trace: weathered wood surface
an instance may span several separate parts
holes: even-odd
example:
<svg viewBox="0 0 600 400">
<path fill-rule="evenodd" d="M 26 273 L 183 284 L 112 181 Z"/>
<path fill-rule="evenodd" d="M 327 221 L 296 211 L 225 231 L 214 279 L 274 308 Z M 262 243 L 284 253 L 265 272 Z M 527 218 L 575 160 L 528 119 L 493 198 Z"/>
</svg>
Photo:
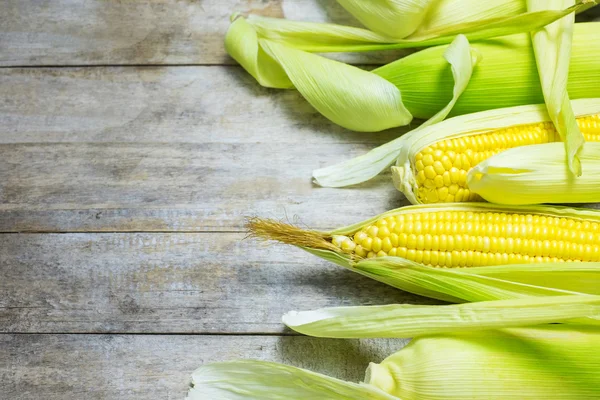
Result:
<svg viewBox="0 0 600 400">
<path fill-rule="evenodd" d="M 314 188 L 310 178 L 311 168 L 326 164 L 322 160 L 339 160 L 362 153 L 363 146 L 337 144 L 329 146 L 312 143 L 295 146 L 283 144 L 231 144 L 223 143 L 201 144 L 18 144 L 0 145 L 0 231 L 112 231 L 177 230 L 194 231 L 241 230 L 245 216 L 257 215 L 278 218 L 299 216 L 301 222 L 316 228 L 330 228 L 355 222 L 403 204 L 403 198 L 392 186 L 389 176 L 383 176 L 374 183 L 344 190 Z"/>
<path fill-rule="evenodd" d="M 0 69 L 0 85 L 3 99 L 0 103 L 0 143 L 110 142 L 229 143 L 286 143 L 294 147 L 308 141 L 323 144 L 352 143 L 362 144 L 366 149 L 376 143 L 383 143 L 407 131 L 407 127 L 376 133 L 364 133 L 348 131 L 331 122 L 320 114 L 295 90 L 277 90 L 263 88 L 239 66 L 221 67 L 113 67 L 91 68 L 16 68 Z"/>
<path fill-rule="evenodd" d="M 183 399 L 189 387 L 191 372 L 204 363 L 245 358 L 282 362 L 353 381 L 364 380 L 364 372 L 370 361 L 378 362 L 401 347 L 406 341 L 388 340 L 329 340 L 300 337 L 246 336 L 129 335 L 15 335 L 5 334 L 0 336 L 0 394 L 3 399 L 34 400 L 79 400 L 83 398 L 96 400 Z"/>
<path fill-rule="evenodd" d="M 245 235 L 237 233 L 168 234 L 146 233 L 108 233 L 100 234 L 0 234 L 0 269 L 3 277 L 0 281 L 0 332 L 63 332 L 86 333 L 102 332 L 145 333 L 284 333 L 281 316 L 289 310 L 307 310 L 328 306 L 434 302 L 395 289 L 334 265 L 293 247 L 285 246 L 267 246 L 253 240 L 243 240 Z"/>
<path fill-rule="evenodd" d="M 0 16 L 0 66 L 81 65 L 126 65 L 231 64 L 235 62 L 226 54 L 223 43 L 232 13 L 255 14 L 266 16 L 320 22 L 326 21 L 354 25 L 359 23 L 335 1 L 311 0 L 207 0 L 203 1 L 183 0 L 132 0 L 124 1 L 116 0 L 94 1 L 62 0 L 43 2 L 35 0 L 3 0 Z M 396 59 L 407 51 L 351 55 L 339 58 L 349 62 L 385 63 Z"/>
</svg>

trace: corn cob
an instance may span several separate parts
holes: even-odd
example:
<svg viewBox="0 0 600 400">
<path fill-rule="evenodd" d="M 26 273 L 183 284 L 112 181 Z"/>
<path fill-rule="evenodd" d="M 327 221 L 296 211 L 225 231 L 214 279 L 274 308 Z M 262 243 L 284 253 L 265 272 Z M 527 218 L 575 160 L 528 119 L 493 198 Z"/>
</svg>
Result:
<svg viewBox="0 0 600 400">
<path fill-rule="evenodd" d="M 250 220 L 248 227 L 253 235 L 267 239 L 272 239 L 310 249 L 324 250 L 340 254 L 349 260 L 390 256 L 408 260 L 425 266 L 455 268 L 531 263 L 582 262 L 600 262 L 600 211 L 561 208 L 542 206 L 528 208 L 515 206 L 502 207 L 488 204 L 466 204 L 456 203 L 436 206 L 410 206 L 391 211 L 359 224 L 329 232 L 308 231 L 274 221 L 255 219 Z"/>
<path fill-rule="evenodd" d="M 421 132 L 422 136 L 414 142 L 409 139 L 404 143 L 407 149 L 398 161 L 398 166 L 392 168 L 394 181 L 397 188 L 403 192 L 412 203 L 472 202 L 483 200 L 467 186 L 467 176 L 469 171 L 483 161 L 499 153 L 516 147 L 562 141 L 553 124 L 549 120 L 530 123 L 509 125 L 500 128 L 486 129 L 481 126 L 467 132 L 441 132 L 448 126 L 459 126 L 462 130 L 468 127 L 448 121 L 430 129 L 432 140 L 427 142 L 428 132 Z M 592 142 L 600 142 L 600 113 L 591 115 L 582 115 L 577 118 L 577 123 L 586 140 Z M 519 113 L 517 108 L 505 110 L 506 115 Z M 469 119 L 474 120 L 480 117 L 476 114 Z M 506 193 L 506 199 L 510 198 L 511 193 Z M 480 114 L 485 116 L 485 112 Z"/>
</svg>

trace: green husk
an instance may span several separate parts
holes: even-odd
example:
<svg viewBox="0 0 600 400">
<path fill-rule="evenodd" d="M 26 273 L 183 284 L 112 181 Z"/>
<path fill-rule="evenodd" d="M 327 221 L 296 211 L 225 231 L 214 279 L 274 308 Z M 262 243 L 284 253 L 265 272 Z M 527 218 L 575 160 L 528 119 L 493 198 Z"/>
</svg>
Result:
<svg viewBox="0 0 600 400">
<path fill-rule="evenodd" d="M 290 366 L 260 361 L 240 361 L 210 364 L 201 367 L 192 374 L 192 386 L 187 399 L 236 400 L 281 400 L 304 399 L 349 400 L 369 399 L 376 400 L 416 400 L 435 399 L 452 400 L 479 399 L 501 400 L 508 399 L 554 399 L 567 400 L 598 399 L 600 394 L 600 330 L 598 326 L 549 325 L 541 327 L 508 329 L 424 336 L 415 338 L 404 348 L 388 357 L 379 364 L 371 363 L 367 370 L 364 383 L 356 384 Z"/>
<path fill-rule="evenodd" d="M 600 202 L 600 142 L 587 142 L 579 156 L 583 164 L 583 176 L 574 177 L 566 162 L 568 158 L 565 147 L 563 143 L 551 143 L 518 147 L 498 154 L 482 162 L 469 171 L 467 178 L 467 185 L 471 191 L 478 194 L 488 201 L 500 204 L 576 203 L 589 203 Z"/>
<path fill-rule="evenodd" d="M 387 358 L 379 364 L 370 364 L 365 381 L 403 400 L 426 399 L 463 400 L 467 398 L 492 400 L 509 399 L 596 399 L 600 397 L 600 339 L 598 327 L 592 326 L 575 327 L 564 325 L 530 328 L 519 328 L 447 335 L 435 335 L 418 338 L 403 349 Z"/>
<path fill-rule="evenodd" d="M 557 21 L 552 23 L 537 31 L 531 33 L 532 42 L 543 93 L 548 112 L 555 126 L 565 145 L 567 156 L 567 164 L 571 172 L 577 176 L 581 176 L 581 164 L 579 158 L 579 153 L 583 146 L 584 138 L 577 125 L 567 90 L 567 82 L 572 43 L 574 19 L 574 14 L 570 14 Z M 559 9 L 574 5 L 575 0 L 527 0 L 528 11 L 536 11 L 550 9 Z"/>
<path fill-rule="evenodd" d="M 402 338 L 434 334 L 451 333 L 534 325 L 564 321 L 568 322 L 578 318 L 584 318 L 587 324 L 595 323 L 600 324 L 600 296 L 567 295 L 550 297 L 529 297 L 511 300 L 486 301 L 454 305 L 438 306 L 399 304 L 379 306 L 339 307 L 300 312 L 292 311 L 283 316 L 282 322 L 293 330 L 309 336 L 333 338 Z"/>
<path fill-rule="evenodd" d="M 415 47 L 427 47 L 450 43 L 459 34 L 463 34 L 471 41 L 528 32 L 539 29 L 566 15 L 587 9 L 592 5 L 578 0 L 576 5 L 559 10 L 546 10 L 514 13 L 505 9 L 480 2 L 463 9 L 462 18 L 446 18 L 446 21 L 440 21 L 440 12 L 449 11 L 447 7 L 438 10 L 441 6 L 458 7 L 461 2 L 457 0 L 451 4 L 437 5 L 430 10 L 438 12 L 433 20 L 426 17 L 419 27 L 419 31 L 405 37 L 393 36 L 394 29 L 384 28 L 379 24 L 380 29 L 370 30 L 349 26 L 325 23 L 306 22 L 249 15 L 247 21 L 255 30 L 260 38 L 271 40 L 302 50 L 313 52 L 348 52 L 401 49 Z M 403 29 L 409 25 L 395 21 L 393 26 Z M 400 21 L 409 16 L 408 15 L 394 17 Z M 411 25 L 419 21 L 414 18 L 409 18 Z M 473 13 L 465 16 L 465 12 Z"/>
</svg>

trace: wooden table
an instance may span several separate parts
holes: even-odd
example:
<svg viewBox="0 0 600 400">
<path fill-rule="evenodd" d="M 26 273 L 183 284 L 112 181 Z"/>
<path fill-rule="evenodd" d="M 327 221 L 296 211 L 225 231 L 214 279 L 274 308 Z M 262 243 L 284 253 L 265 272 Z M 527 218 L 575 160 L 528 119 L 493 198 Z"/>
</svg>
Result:
<svg viewBox="0 0 600 400">
<path fill-rule="evenodd" d="M 368 184 L 343 190 L 318 188 L 309 181 L 312 170 L 359 154 L 404 132 L 401 128 L 378 134 L 352 133 L 332 124 L 309 106 L 296 92 L 263 89 L 225 54 L 222 41 L 233 10 L 280 17 L 354 23 L 335 2 L 318 0 L 126 0 L 53 0 L 4 0 L 0 6 L 0 292 L 0 399 L 182 399 L 188 389 L 190 372 L 204 363 L 241 358 L 281 361 L 345 379 L 360 380 L 369 361 L 378 360 L 403 345 L 403 341 L 322 340 L 297 336 L 279 323 L 283 312 L 329 306 L 433 301 L 404 293 L 341 269 L 292 247 L 266 246 L 244 238 L 243 217 L 251 215 L 294 219 L 316 228 L 333 228 L 406 204 L 385 175 Z M 387 53 L 344 58 L 359 64 L 383 63 L 400 55 Z"/>
</svg>

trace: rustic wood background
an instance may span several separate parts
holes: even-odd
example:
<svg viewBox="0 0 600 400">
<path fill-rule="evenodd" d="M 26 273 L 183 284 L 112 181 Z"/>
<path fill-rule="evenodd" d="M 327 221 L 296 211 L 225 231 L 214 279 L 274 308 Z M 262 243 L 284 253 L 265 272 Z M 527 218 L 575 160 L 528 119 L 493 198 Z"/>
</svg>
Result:
<svg viewBox="0 0 600 400">
<path fill-rule="evenodd" d="M 313 110 L 296 92 L 263 89 L 225 54 L 222 42 L 233 10 L 288 18 L 356 24 L 333 0 L 87 0 L 3 0 L 0 6 L 0 399 L 180 399 L 187 393 L 190 372 L 205 362 L 250 358 L 287 362 L 345 379 L 360 380 L 369 361 L 378 360 L 403 345 L 403 341 L 322 340 L 298 336 L 282 327 L 279 317 L 288 310 L 329 306 L 407 302 L 433 302 L 383 285 L 335 267 L 294 248 L 266 246 L 244 239 L 243 218 L 248 215 L 295 218 L 315 228 L 334 228 L 406 203 L 383 176 L 368 184 L 343 190 L 317 188 L 309 180 L 312 169 L 355 156 L 402 133 L 401 129 L 376 134 L 352 133 L 332 124 Z M 376 64 L 391 60 L 405 53 L 337 56 L 357 64 Z"/>
</svg>

